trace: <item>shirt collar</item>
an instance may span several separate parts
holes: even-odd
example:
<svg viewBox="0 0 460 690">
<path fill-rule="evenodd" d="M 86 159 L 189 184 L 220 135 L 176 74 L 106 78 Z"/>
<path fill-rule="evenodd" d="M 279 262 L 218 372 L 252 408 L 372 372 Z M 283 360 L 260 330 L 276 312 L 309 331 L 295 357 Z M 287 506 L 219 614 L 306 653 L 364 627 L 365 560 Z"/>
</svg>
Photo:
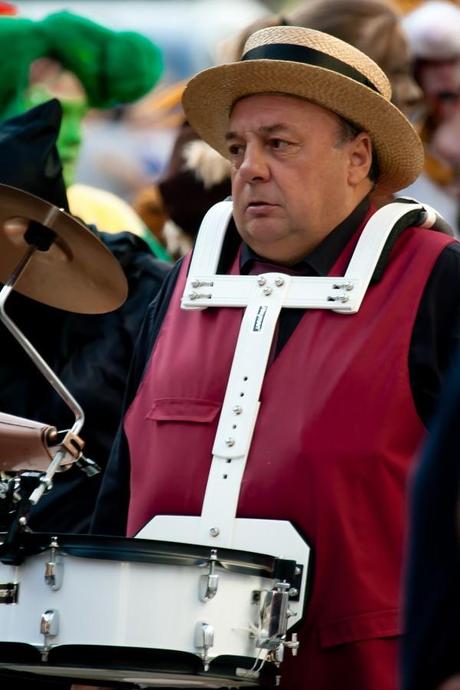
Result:
<svg viewBox="0 0 460 690">
<path fill-rule="evenodd" d="M 340 223 L 335 229 L 331 231 L 317 247 L 303 258 L 298 264 L 290 267 L 290 272 L 300 275 L 311 275 L 326 276 L 364 218 L 370 206 L 370 199 L 367 195 L 345 220 Z M 247 275 L 255 262 L 270 263 L 258 256 L 246 243 L 242 243 L 240 258 L 240 272 Z"/>
</svg>

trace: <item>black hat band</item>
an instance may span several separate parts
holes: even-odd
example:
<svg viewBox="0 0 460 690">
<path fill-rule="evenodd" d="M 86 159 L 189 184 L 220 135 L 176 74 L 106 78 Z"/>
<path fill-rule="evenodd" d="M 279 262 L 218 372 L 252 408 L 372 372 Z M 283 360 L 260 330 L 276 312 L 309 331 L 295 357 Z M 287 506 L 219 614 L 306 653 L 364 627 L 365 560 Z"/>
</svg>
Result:
<svg viewBox="0 0 460 690">
<path fill-rule="evenodd" d="M 380 94 L 380 90 L 365 76 L 355 68 L 340 60 L 315 49 L 295 44 L 286 44 L 268 44 L 254 48 L 246 52 L 241 59 L 242 61 L 263 59 L 274 60 L 283 60 L 293 62 L 298 62 L 327 69 L 348 77 Z"/>
</svg>

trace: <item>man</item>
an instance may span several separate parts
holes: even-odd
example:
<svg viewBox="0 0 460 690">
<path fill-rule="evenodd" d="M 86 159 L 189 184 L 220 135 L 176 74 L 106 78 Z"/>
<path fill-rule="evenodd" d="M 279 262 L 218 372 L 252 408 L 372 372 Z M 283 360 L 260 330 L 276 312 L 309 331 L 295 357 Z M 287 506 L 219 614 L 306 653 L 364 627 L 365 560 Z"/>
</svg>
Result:
<svg viewBox="0 0 460 690">
<path fill-rule="evenodd" d="M 282 309 L 260 397 L 261 403 L 239 497 L 237 517 L 290 520 L 314 548 L 315 566 L 306 616 L 299 630 L 300 648 L 297 658 L 283 661 L 281 687 L 290 690 L 395 690 L 397 641 L 400 632 L 398 608 L 406 476 L 437 398 L 440 380 L 458 336 L 460 293 L 460 254 L 458 244 L 443 234 L 409 227 L 396 242 L 381 280 L 371 285 L 357 314 L 346 316 L 321 309 Z M 367 199 L 375 183 L 393 193 L 416 177 L 423 163 L 422 146 L 412 126 L 390 102 L 391 89 L 383 72 L 365 55 L 345 43 L 320 32 L 296 27 L 271 27 L 250 36 L 241 61 L 203 71 L 190 82 L 183 97 L 187 119 L 202 138 L 231 160 L 235 228 L 229 227 L 218 273 L 257 274 L 278 271 L 297 276 L 343 275 L 362 229 L 374 211 Z M 94 532 L 136 534 L 154 515 L 200 515 L 218 420 L 240 327 L 241 311 L 226 308 L 186 311 L 179 309 L 189 263 L 186 259 L 171 273 L 145 323 L 129 381 L 124 426 L 119 431 L 99 499 L 94 524 Z"/>
</svg>

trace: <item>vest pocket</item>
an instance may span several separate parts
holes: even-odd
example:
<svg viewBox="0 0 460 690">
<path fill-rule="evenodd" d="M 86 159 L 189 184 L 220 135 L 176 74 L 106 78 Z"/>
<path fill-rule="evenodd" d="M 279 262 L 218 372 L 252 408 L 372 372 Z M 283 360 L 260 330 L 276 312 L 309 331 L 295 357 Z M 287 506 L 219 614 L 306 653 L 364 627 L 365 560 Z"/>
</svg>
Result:
<svg viewBox="0 0 460 690">
<path fill-rule="evenodd" d="M 179 422 L 202 423 L 209 423 L 214 421 L 219 413 L 221 408 L 221 404 L 214 401 L 190 398 L 164 398 L 155 400 L 145 418 L 159 422 Z"/>
<path fill-rule="evenodd" d="M 320 643 L 323 648 L 327 648 L 346 643 L 369 639 L 395 637 L 401 635 L 400 616 L 400 611 L 397 609 L 361 614 L 335 620 L 320 626 L 319 631 Z"/>
</svg>

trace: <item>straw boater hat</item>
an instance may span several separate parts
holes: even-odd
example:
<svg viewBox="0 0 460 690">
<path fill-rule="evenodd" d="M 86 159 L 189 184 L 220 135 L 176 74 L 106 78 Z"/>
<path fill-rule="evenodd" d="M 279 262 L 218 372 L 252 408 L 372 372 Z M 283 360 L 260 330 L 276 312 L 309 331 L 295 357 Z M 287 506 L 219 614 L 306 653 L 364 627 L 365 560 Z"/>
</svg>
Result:
<svg viewBox="0 0 460 690">
<path fill-rule="evenodd" d="M 396 191 L 409 185 L 421 172 L 423 164 L 423 146 L 417 133 L 405 116 L 390 102 L 391 86 L 383 71 L 365 54 L 339 39 L 318 31 L 297 27 L 280 26 L 263 29 L 251 35 L 247 41 L 240 61 L 203 70 L 190 81 L 184 93 L 183 103 L 187 119 L 201 137 L 224 156 L 229 156 L 225 137 L 232 107 L 242 97 L 262 93 L 280 93 L 300 97 L 331 110 L 370 134 L 379 163 L 379 185 L 389 191 Z"/>
</svg>

